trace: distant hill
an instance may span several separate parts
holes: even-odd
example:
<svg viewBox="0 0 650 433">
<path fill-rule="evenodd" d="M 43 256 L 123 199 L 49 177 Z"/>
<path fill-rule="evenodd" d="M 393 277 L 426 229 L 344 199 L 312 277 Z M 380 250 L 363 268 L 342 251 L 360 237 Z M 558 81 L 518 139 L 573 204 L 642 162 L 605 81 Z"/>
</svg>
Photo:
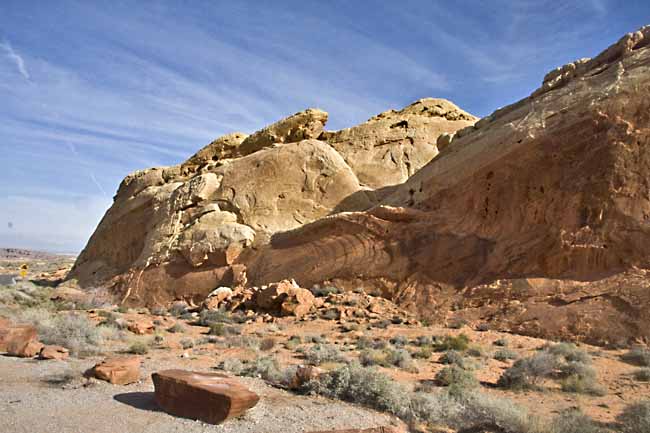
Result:
<svg viewBox="0 0 650 433">
<path fill-rule="evenodd" d="M 58 254 L 47 252 L 16 248 L 0 248 L 0 259 L 53 259 L 55 258 L 73 256 L 70 254 Z"/>
</svg>

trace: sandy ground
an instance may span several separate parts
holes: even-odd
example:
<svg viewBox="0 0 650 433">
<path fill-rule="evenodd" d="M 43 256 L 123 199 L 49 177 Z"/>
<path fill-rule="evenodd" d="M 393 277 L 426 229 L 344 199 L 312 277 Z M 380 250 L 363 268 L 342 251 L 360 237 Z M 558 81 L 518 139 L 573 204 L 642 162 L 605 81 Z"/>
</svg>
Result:
<svg viewBox="0 0 650 433">
<path fill-rule="evenodd" d="M 317 398 L 298 396 L 270 387 L 260 380 L 247 378 L 240 379 L 261 396 L 260 403 L 243 416 L 218 426 L 171 416 L 159 410 L 153 400 L 153 386 L 148 376 L 152 369 L 172 368 L 193 368 L 190 360 L 179 360 L 169 365 L 165 363 L 146 363 L 141 382 L 126 386 L 117 386 L 101 382 L 92 382 L 91 386 L 83 387 L 79 381 L 64 387 L 46 382 L 59 374 L 68 371 L 80 372 L 92 366 L 95 360 L 39 361 L 5 357 L 0 357 L 0 432 L 27 433 L 37 432 L 84 433 L 144 432 L 159 433 L 175 432 L 272 433 L 294 433 L 333 429 L 360 428 L 389 425 L 395 421 L 388 416 L 348 404 Z"/>
</svg>

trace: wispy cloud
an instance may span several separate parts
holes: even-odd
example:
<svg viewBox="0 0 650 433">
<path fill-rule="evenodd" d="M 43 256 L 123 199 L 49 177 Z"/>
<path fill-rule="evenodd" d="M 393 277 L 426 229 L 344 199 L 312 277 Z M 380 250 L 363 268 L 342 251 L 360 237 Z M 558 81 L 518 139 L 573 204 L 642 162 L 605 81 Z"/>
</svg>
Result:
<svg viewBox="0 0 650 433">
<path fill-rule="evenodd" d="M 5 39 L 0 43 L 0 47 L 4 50 L 7 58 L 14 63 L 18 71 L 26 80 L 30 81 L 30 75 L 27 70 L 23 57 L 16 52 L 13 48 L 9 41 Z"/>
</svg>

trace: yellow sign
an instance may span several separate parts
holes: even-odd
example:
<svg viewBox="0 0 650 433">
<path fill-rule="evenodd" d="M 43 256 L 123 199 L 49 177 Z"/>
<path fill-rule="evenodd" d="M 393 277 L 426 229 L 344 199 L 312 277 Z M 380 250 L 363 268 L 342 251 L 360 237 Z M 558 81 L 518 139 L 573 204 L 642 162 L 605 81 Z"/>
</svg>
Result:
<svg viewBox="0 0 650 433">
<path fill-rule="evenodd" d="M 20 275 L 22 278 L 26 278 L 28 270 L 28 265 L 26 264 L 24 264 L 20 266 Z"/>
</svg>

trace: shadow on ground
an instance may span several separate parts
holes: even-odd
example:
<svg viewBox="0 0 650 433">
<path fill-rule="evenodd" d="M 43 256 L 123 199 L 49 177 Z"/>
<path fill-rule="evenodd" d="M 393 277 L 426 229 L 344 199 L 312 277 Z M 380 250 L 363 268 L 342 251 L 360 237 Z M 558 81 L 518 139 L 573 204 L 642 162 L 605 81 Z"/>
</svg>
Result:
<svg viewBox="0 0 650 433">
<path fill-rule="evenodd" d="M 116 401 L 133 407 L 137 409 L 156 412 L 160 412 L 161 410 L 157 405 L 154 400 L 154 392 L 132 392 L 128 393 L 117 394 L 113 397 Z"/>
</svg>

